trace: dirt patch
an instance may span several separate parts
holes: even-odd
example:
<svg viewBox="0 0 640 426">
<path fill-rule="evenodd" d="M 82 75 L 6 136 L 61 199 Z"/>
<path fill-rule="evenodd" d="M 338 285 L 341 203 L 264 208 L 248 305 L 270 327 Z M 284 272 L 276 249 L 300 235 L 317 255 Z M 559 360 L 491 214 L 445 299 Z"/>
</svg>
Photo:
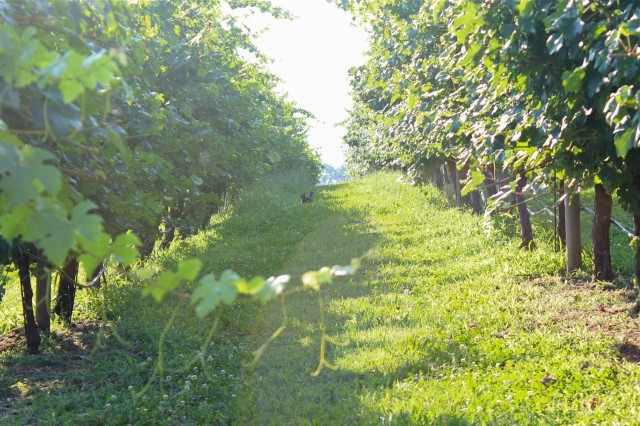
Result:
<svg viewBox="0 0 640 426">
<path fill-rule="evenodd" d="M 530 281 L 533 285 L 545 288 L 540 305 L 549 307 L 547 319 L 557 326 L 562 331 L 572 333 L 576 326 L 583 327 L 593 333 L 604 335 L 623 342 L 618 348 L 620 359 L 635 363 L 640 363 L 640 323 L 634 318 L 632 313 L 635 302 L 638 296 L 637 292 L 628 287 L 626 288 L 615 287 L 573 279 L 564 280 L 552 279 L 539 279 Z"/>
<path fill-rule="evenodd" d="M 629 332 L 625 337 L 625 341 L 619 348 L 621 358 L 629 362 L 640 363 L 640 325 L 636 324 L 637 325 L 636 329 Z"/>
<path fill-rule="evenodd" d="M 43 336 L 39 354 L 25 355 L 26 344 L 23 329 L 15 329 L 0 335 L 0 355 L 4 354 L 0 363 L 0 368 L 4 369 L 4 374 L 0 378 L 0 417 L 15 414 L 12 408 L 17 401 L 33 398 L 37 394 L 49 391 L 57 387 L 72 384 L 83 390 L 90 391 L 96 384 L 85 382 L 83 378 L 70 373 L 79 368 L 81 363 L 85 360 L 93 348 L 101 326 L 100 322 L 86 320 L 54 332 L 47 336 Z"/>
<path fill-rule="evenodd" d="M 14 329 L 4 334 L 0 335 L 0 354 L 17 347 L 24 346 L 24 336 L 21 334 L 22 330 L 20 329 Z"/>
<path fill-rule="evenodd" d="M 98 321 L 86 320 L 72 325 L 64 329 L 55 331 L 47 337 L 43 337 L 43 350 L 45 345 L 52 345 L 57 349 L 71 353 L 85 352 L 90 351 L 96 339 L 96 335 L 102 324 Z M 0 354 L 12 350 L 20 351 L 25 348 L 25 344 L 24 329 L 18 328 L 10 331 L 4 334 L 0 335 Z"/>
<path fill-rule="evenodd" d="M 627 361 L 636 363 L 640 363 L 640 344 L 636 343 L 623 343 L 619 349 L 621 358 Z"/>
</svg>

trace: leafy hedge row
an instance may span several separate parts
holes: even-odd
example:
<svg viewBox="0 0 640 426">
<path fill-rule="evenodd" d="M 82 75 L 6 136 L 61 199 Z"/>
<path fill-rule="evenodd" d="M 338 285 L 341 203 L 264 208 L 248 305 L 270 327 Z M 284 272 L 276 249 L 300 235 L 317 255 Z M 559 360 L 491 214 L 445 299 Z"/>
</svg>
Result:
<svg viewBox="0 0 640 426">
<path fill-rule="evenodd" d="M 462 174 L 466 191 L 504 179 L 496 171 L 512 177 L 509 192 L 522 193 L 528 183 L 544 192 L 553 191 L 556 183 L 563 180 L 567 189 L 574 190 L 580 184 L 594 184 L 602 202 L 596 209 L 606 224 L 612 196 L 617 196 L 624 207 L 635 216 L 636 235 L 640 235 L 640 66 L 640 9 L 636 1 L 504 0 L 465 1 L 377 0 L 373 1 L 343 0 L 337 2 L 368 24 L 371 30 L 372 46 L 368 63 L 353 71 L 352 83 L 356 105 L 351 114 L 346 142 L 350 147 L 350 162 L 353 168 L 363 171 L 387 167 L 402 168 L 417 178 L 425 178 L 445 161 L 456 162 Z"/>
<path fill-rule="evenodd" d="M 276 78 L 264 70 L 266 60 L 252 43 L 251 34 L 234 20 L 233 9 L 251 7 L 280 16 L 284 13 L 261 1 L 150 1 L 128 2 L 113 0 L 53 1 L 9 0 L 0 4 L 0 241 L 4 241 L 3 263 L 23 259 L 21 276 L 28 273 L 29 264 L 41 259 L 48 268 L 80 262 L 89 277 L 106 258 L 125 265 L 135 261 L 140 246 L 143 255 L 149 254 L 164 228 L 164 246 L 168 245 L 178 229 L 184 235 L 203 227 L 226 200 L 269 171 L 295 169 L 317 180 L 320 172 L 319 158 L 306 143 L 307 115 L 275 90 Z M 77 274 L 77 266 L 67 271 L 68 275 Z"/>
</svg>

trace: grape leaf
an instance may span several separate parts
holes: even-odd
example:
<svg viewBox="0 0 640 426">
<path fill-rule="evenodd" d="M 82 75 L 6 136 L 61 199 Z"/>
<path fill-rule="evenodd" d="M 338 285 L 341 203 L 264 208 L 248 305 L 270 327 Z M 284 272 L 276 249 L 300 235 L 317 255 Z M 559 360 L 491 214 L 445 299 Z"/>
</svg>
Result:
<svg viewBox="0 0 640 426">
<path fill-rule="evenodd" d="M 44 163 L 45 161 L 53 159 L 53 155 L 44 150 L 29 146 L 25 146 L 20 149 L 5 142 L 0 142 L 0 157 L 2 161 L 0 165 L 0 204 L 7 210 L 35 199 L 46 190 L 49 196 L 55 196 L 60 191 L 62 184 L 62 178 L 60 172 L 53 166 Z"/>
<path fill-rule="evenodd" d="M 229 305 L 235 300 L 237 293 L 237 288 L 232 282 L 223 280 L 217 281 L 214 275 L 209 274 L 204 276 L 199 280 L 199 284 L 192 294 L 191 301 L 192 305 L 196 305 L 195 310 L 198 317 L 203 318 L 217 308 L 221 303 L 225 303 Z"/>
<path fill-rule="evenodd" d="M 196 258 L 192 258 L 179 263 L 177 272 L 177 276 L 185 280 L 194 280 L 197 276 L 201 268 L 202 264 L 200 260 Z"/>
</svg>

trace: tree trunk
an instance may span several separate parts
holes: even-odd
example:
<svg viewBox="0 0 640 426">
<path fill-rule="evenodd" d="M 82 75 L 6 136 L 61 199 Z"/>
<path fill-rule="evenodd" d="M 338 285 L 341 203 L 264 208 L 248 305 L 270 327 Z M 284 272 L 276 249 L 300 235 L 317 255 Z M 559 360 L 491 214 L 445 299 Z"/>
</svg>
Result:
<svg viewBox="0 0 640 426">
<path fill-rule="evenodd" d="M 612 199 L 601 184 L 595 184 L 595 215 L 592 230 L 592 243 L 594 260 L 593 280 L 612 281 L 615 277 L 612 266 L 610 247 L 610 229 L 611 221 Z"/>
<path fill-rule="evenodd" d="M 77 279 L 78 271 L 78 263 L 76 259 L 69 259 L 62 269 L 63 273 L 60 277 L 59 285 L 54 312 L 58 317 L 67 323 L 71 323 L 75 300 L 75 294 L 76 290 L 75 283 Z"/>
<path fill-rule="evenodd" d="M 530 219 L 530 215 L 528 211 L 523 192 L 523 190 L 527 183 L 527 177 L 523 174 L 517 179 L 514 198 L 518 213 L 521 231 L 521 243 L 520 248 L 528 250 L 535 248 L 535 244 L 533 240 L 533 233 Z"/>
<path fill-rule="evenodd" d="M 162 240 L 159 246 L 160 250 L 164 250 L 169 248 L 171 243 L 175 237 L 175 233 L 176 229 L 174 225 L 171 221 L 165 221 L 165 229 Z"/>
<path fill-rule="evenodd" d="M 559 239 L 560 244 L 560 248 L 566 247 L 566 232 L 565 209 L 565 203 L 563 202 L 557 205 L 557 212 L 556 219 L 557 217 L 556 229 L 556 233 Z M 563 179 L 560 183 L 560 189 L 565 185 Z"/>
<path fill-rule="evenodd" d="M 220 209 L 220 208 L 219 204 L 209 203 L 208 206 L 212 208 L 206 213 L 202 219 L 202 220 L 199 225 L 201 230 L 202 229 L 206 229 L 210 224 L 212 216 L 213 216 L 219 213 Z"/>
<path fill-rule="evenodd" d="M 14 253 L 14 261 L 18 267 L 22 296 L 22 303 L 27 351 L 32 354 L 37 353 L 40 345 L 41 341 L 34 315 L 33 298 L 33 292 L 31 284 L 30 267 L 30 261 L 29 256 L 24 247 L 18 247 Z"/>
<path fill-rule="evenodd" d="M 485 175 L 485 189 L 487 194 L 487 198 L 489 198 L 497 194 L 498 192 L 496 181 L 493 177 L 489 177 L 488 175 Z"/>
<path fill-rule="evenodd" d="M 567 274 L 572 275 L 581 268 L 582 264 L 581 259 L 581 246 L 580 223 L 580 200 L 579 193 L 568 193 L 564 201 L 565 205 L 566 242 L 567 262 Z"/>
<path fill-rule="evenodd" d="M 500 192 L 503 187 L 508 186 L 511 181 L 515 180 L 515 178 L 498 169 L 497 174 L 497 180 L 500 184 L 496 185 L 496 189 Z M 503 213 L 507 212 L 512 215 L 515 215 L 514 211 L 516 202 L 513 202 L 509 207 L 505 208 L 498 209 L 498 212 Z M 514 198 L 515 200 L 515 195 Z"/>
<path fill-rule="evenodd" d="M 452 186 L 453 194 L 455 194 L 456 202 L 458 206 L 462 206 L 462 199 L 460 191 L 460 175 L 457 169 L 456 165 L 456 161 L 452 159 L 447 159 L 447 166 L 449 173 Z"/>
<path fill-rule="evenodd" d="M 451 199 L 456 196 L 456 183 L 455 185 L 456 171 L 455 162 L 450 160 L 446 160 L 445 167 L 445 195 L 447 199 Z"/>
<path fill-rule="evenodd" d="M 471 205 L 472 209 L 475 214 L 482 214 L 484 211 L 481 194 L 479 190 L 474 190 L 470 192 L 471 198 Z"/>
<path fill-rule="evenodd" d="M 50 332 L 51 297 L 51 275 L 49 263 L 42 259 L 37 260 L 36 273 L 36 300 L 35 319 L 40 330 L 47 334 Z"/>
<path fill-rule="evenodd" d="M 438 167 L 433 174 L 433 182 L 435 186 L 441 190 L 444 189 L 444 178 L 443 174 L 442 169 L 441 167 Z"/>
<path fill-rule="evenodd" d="M 636 260 L 635 269 L 636 281 L 636 285 L 640 286 L 640 245 L 636 250 Z M 640 238 L 640 215 L 634 215 L 636 214 L 633 215 L 635 227 L 635 236 L 639 238 Z"/>
<path fill-rule="evenodd" d="M 466 164 L 459 173 L 459 177 L 457 181 L 460 188 L 460 205 L 465 206 L 472 207 L 471 192 L 468 192 L 464 197 L 461 193 L 462 185 L 460 182 L 468 178 L 469 168 Z"/>
<path fill-rule="evenodd" d="M 162 250 L 169 248 L 171 244 L 175 238 L 176 228 L 176 224 L 180 218 L 182 209 L 175 206 L 170 208 L 168 214 L 168 218 L 165 222 L 165 231 L 160 246 Z"/>
<path fill-rule="evenodd" d="M 155 245 L 155 241 L 154 237 L 147 234 L 142 234 L 138 236 L 142 244 L 139 249 L 140 256 L 140 260 L 145 260 L 149 256 L 150 256 L 154 249 Z"/>
<path fill-rule="evenodd" d="M 496 184 L 496 180 L 493 175 L 488 174 L 490 173 L 485 172 L 485 183 L 486 203 L 488 208 L 490 201 L 491 197 L 492 197 L 498 193 L 498 189 Z M 492 217 L 496 212 L 495 210 L 491 210 Z"/>
</svg>

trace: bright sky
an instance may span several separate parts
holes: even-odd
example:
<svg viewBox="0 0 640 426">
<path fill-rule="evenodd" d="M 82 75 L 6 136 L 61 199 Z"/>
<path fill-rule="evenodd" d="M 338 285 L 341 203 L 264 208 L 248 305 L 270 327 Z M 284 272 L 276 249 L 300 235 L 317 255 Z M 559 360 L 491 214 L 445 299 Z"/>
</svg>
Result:
<svg viewBox="0 0 640 426">
<path fill-rule="evenodd" d="M 352 25 L 351 16 L 326 0 L 271 0 L 272 5 L 282 7 L 292 12 L 297 17 L 293 21 L 277 20 L 258 13 L 249 18 L 246 22 L 255 32 L 267 27 L 269 28 L 256 39 L 256 44 L 263 53 L 274 59 L 274 63 L 270 66 L 270 70 L 284 80 L 282 89 L 301 107 L 313 113 L 317 119 L 312 121 L 309 136 L 310 145 L 321 153 L 323 162 L 338 166 L 344 162 L 342 139 L 345 129 L 335 125 L 347 118 L 347 110 L 352 106 L 348 74 L 348 68 L 364 63 L 363 53 L 369 48 L 365 30 Z"/>
</svg>

